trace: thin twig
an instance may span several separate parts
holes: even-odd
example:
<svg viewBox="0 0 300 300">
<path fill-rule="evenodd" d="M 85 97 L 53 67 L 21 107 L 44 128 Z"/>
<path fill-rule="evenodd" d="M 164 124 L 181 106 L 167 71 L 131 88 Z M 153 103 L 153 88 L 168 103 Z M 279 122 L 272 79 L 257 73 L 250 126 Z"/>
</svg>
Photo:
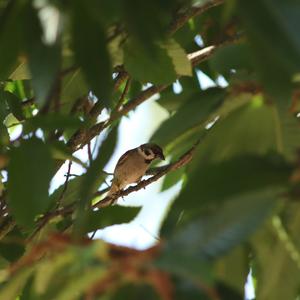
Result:
<svg viewBox="0 0 300 300">
<path fill-rule="evenodd" d="M 87 149 L 88 153 L 89 163 L 91 166 L 92 158 L 91 143 L 91 142 L 90 140 L 87 144 Z"/>
<path fill-rule="evenodd" d="M 72 162 L 70 159 L 68 166 L 68 168 L 65 181 L 63 190 L 58 200 L 58 201 L 57 205 L 60 206 L 61 202 L 68 187 L 68 185 L 69 179 L 71 175 L 70 173 L 71 171 Z"/>
<path fill-rule="evenodd" d="M 112 115 L 114 112 L 118 112 L 123 104 L 124 101 L 127 94 L 128 93 L 131 81 L 130 77 L 128 77 L 128 78 L 125 85 L 124 89 L 118 102 L 113 112 L 112 111 Z"/>
</svg>

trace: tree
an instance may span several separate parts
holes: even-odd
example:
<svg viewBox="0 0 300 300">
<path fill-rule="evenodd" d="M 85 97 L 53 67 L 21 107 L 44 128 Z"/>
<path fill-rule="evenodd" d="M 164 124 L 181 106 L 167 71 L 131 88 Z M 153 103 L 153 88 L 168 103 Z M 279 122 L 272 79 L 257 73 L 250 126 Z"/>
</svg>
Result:
<svg viewBox="0 0 300 300">
<path fill-rule="evenodd" d="M 300 25 L 300 3 L 295 0 L 253 0 L 139 1 L 135 0 L 95 1 L 57 1 L 1 0 L 0 5 L 0 254 L 1 275 L 0 299 L 189 299 L 244 299 L 244 288 L 248 275 L 254 280 L 256 299 L 296 299 L 299 295 L 300 256 L 299 153 L 300 140 L 299 113 L 300 40 L 297 29 Z M 108 175 L 102 171 L 115 149 L 118 125 L 122 119 L 154 95 L 159 95 L 157 103 L 170 114 L 150 139 L 162 147 L 170 162 L 149 170 L 150 177 L 110 198 L 104 195 L 108 189 L 99 189 Z M 92 238 L 92 232 L 110 225 L 128 222 L 135 217 L 140 209 L 111 205 L 115 200 L 147 186 L 164 175 L 164 190 L 181 181 L 181 191 L 174 201 L 162 224 L 159 242 L 152 248 L 142 251 L 117 246 Z M 64 183 L 49 195 L 50 182 L 65 162 L 68 168 Z M 199 86 L 198 74 L 206 74 L 215 84 L 210 88 Z M 71 173 L 71 164 L 79 164 L 87 171 L 75 178 Z M 87 163 L 74 156 L 74 151 L 87 148 Z M 173 83 L 177 80 L 182 88 L 180 93 L 174 93 Z M 109 116 L 101 121 L 98 117 L 105 109 Z M 100 135 L 101 141 L 95 143 L 96 152 L 92 153 L 91 146 Z"/>
</svg>

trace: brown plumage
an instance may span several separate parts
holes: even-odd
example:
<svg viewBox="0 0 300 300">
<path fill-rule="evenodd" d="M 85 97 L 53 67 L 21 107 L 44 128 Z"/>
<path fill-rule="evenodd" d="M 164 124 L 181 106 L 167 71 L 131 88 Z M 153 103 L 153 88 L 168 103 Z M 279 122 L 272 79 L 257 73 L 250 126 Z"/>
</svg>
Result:
<svg viewBox="0 0 300 300">
<path fill-rule="evenodd" d="M 114 172 L 114 176 L 110 190 L 107 196 L 111 196 L 119 191 L 124 189 L 127 185 L 139 182 L 143 176 L 144 176 L 152 161 L 158 158 L 165 159 L 163 153 L 162 149 L 157 145 L 152 143 L 146 143 L 148 144 L 143 144 L 136 148 L 129 150 L 122 155 L 118 161 L 115 168 Z"/>
</svg>

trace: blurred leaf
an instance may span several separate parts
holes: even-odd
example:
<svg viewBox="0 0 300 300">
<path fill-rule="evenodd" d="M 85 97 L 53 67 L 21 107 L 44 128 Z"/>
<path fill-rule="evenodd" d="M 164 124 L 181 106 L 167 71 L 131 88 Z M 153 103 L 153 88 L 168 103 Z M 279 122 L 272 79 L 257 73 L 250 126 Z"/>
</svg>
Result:
<svg viewBox="0 0 300 300">
<path fill-rule="evenodd" d="M 176 274 L 184 279 L 189 279 L 193 281 L 199 281 L 205 283 L 205 285 L 211 284 L 213 280 L 213 275 L 211 263 L 202 259 L 199 255 L 195 256 L 183 251 L 182 250 L 183 245 L 181 245 L 180 249 L 171 249 L 169 246 L 169 242 L 164 249 L 160 257 L 158 257 L 154 264 L 161 269 L 172 274 Z"/>
<path fill-rule="evenodd" d="M 86 164 L 84 163 L 78 158 L 72 155 L 72 154 L 71 150 L 67 147 L 65 143 L 56 141 L 58 142 L 52 142 L 50 147 L 51 149 L 53 159 L 65 160 L 69 160 L 78 164 L 84 168 L 87 168 Z"/>
<path fill-rule="evenodd" d="M 88 95 L 89 90 L 83 77 L 83 75 L 80 69 L 78 69 L 64 77 L 62 81 L 61 102 L 62 106 L 60 111 L 66 113 L 70 112 L 74 102 L 79 98 L 83 96 Z"/>
<path fill-rule="evenodd" d="M 155 52 L 152 57 L 147 54 L 141 46 L 141 45 L 132 39 L 126 41 L 124 48 L 124 60 L 125 68 L 130 74 L 133 78 L 140 81 L 144 83 L 163 84 L 169 84 L 175 81 L 177 77 L 176 73 L 175 68 L 171 59 L 166 50 L 161 47 L 157 46 L 155 48 Z"/>
<path fill-rule="evenodd" d="M 46 45 L 43 39 L 43 33 L 40 21 L 37 14 L 38 12 L 32 7 L 32 3 L 28 2 L 24 11 L 24 22 L 29 25 L 24 27 L 24 42 L 29 61 L 29 67 L 32 78 L 32 83 L 35 93 L 36 103 L 39 107 L 43 106 L 52 94 L 55 87 L 57 77 L 59 74 L 61 59 L 61 48 L 58 42 L 52 45 Z"/>
<path fill-rule="evenodd" d="M 114 67 L 118 66 L 123 65 L 124 61 L 124 54 L 122 44 L 123 46 L 124 40 L 124 36 L 120 34 L 120 35 L 117 36 L 108 43 L 108 48 L 111 58 L 112 62 L 112 66 Z"/>
<path fill-rule="evenodd" d="M 249 252 L 242 245 L 235 248 L 226 255 L 221 257 L 220 259 L 216 261 L 215 266 L 215 273 L 219 281 L 223 282 L 229 287 L 237 291 L 242 295 L 244 295 L 245 286 L 250 269 L 249 264 Z"/>
<path fill-rule="evenodd" d="M 75 117 L 71 115 L 65 115 L 57 113 L 49 113 L 46 115 L 38 115 L 31 118 L 27 120 L 24 124 L 24 131 L 27 133 L 34 131 L 40 128 L 46 131 L 60 130 L 69 129 L 77 129 L 83 125 L 85 124 L 77 117 Z"/>
<path fill-rule="evenodd" d="M 123 4 L 121 8 L 126 26 L 126 28 L 132 37 L 137 41 L 140 46 L 140 50 L 148 56 L 155 55 L 156 50 L 155 41 L 162 39 L 165 35 L 172 7 L 175 9 L 175 5 L 174 1 L 165 1 L 157 0 L 142 2 L 138 0 L 128 0 L 123 2 L 122 0 Z M 140 13 L 135 13 L 138 11 Z"/>
<path fill-rule="evenodd" d="M 163 147 L 170 143 L 174 143 L 177 138 L 184 134 L 188 130 L 197 126 L 199 127 L 199 131 L 204 128 L 205 124 L 214 111 L 221 105 L 225 97 L 224 89 L 215 88 L 200 92 L 191 96 L 190 99 L 185 102 L 183 106 L 178 109 L 177 113 L 176 113 L 165 121 L 163 123 L 150 139 L 156 142 Z"/>
<path fill-rule="evenodd" d="M 170 188 L 179 182 L 183 177 L 185 173 L 185 168 L 180 168 L 176 170 L 167 174 L 164 178 L 163 185 L 162 183 L 161 191 L 164 191 Z"/>
<path fill-rule="evenodd" d="M 217 207 L 213 212 L 204 214 L 196 220 L 183 227 L 167 242 L 164 254 L 166 256 L 170 255 L 170 251 L 173 251 L 173 257 L 177 257 L 177 261 L 189 257 L 194 257 L 195 260 L 204 259 L 214 259 L 225 253 L 235 246 L 246 240 L 249 235 L 254 232 L 257 227 L 264 221 L 276 204 L 275 198 L 278 193 L 283 191 L 283 189 L 275 186 L 269 187 L 267 186 L 261 189 L 237 194 L 233 195 Z"/>
<path fill-rule="evenodd" d="M 252 71 L 253 67 L 253 60 L 251 52 L 248 45 L 245 43 L 241 43 L 243 44 L 238 44 L 228 45 L 221 48 L 217 50 L 209 61 L 210 64 L 213 69 L 221 74 L 229 74 L 231 70 L 243 70 Z"/>
<path fill-rule="evenodd" d="M 110 57 L 107 50 L 105 33 L 103 28 L 100 27 L 100 24 L 93 20 L 90 16 L 88 11 L 87 4 L 79 0 L 73 1 L 72 29 L 73 45 L 77 62 L 82 69 L 86 80 L 93 92 L 103 104 L 103 106 L 109 106 L 112 89 L 112 81 Z"/>
<path fill-rule="evenodd" d="M 287 1 L 274 0 L 274 1 L 267 0 L 259 1 L 261 0 L 249 1 L 246 0 L 238 2 L 238 10 L 243 20 L 248 31 L 248 35 L 256 57 L 256 66 L 261 75 L 268 90 L 281 104 L 286 103 L 291 92 L 292 84 L 292 78 L 295 73 L 299 73 L 300 69 L 300 39 L 296 30 L 300 25 L 300 5 L 298 1 L 289 0 Z"/>
<path fill-rule="evenodd" d="M 197 166 L 202 163 L 221 161 L 232 157 L 236 155 L 249 154 L 259 154 L 263 155 L 271 151 L 281 152 L 281 142 L 280 141 L 281 137 L 276 130 L 276 125 L 277 117 L 276 112 L 271 105 L 264 104 L 263 99 L 259 96 L 247 95 L 251 101 L 234 111 L 225 118 L 218 121 L 213 126 L 208 132 L 206 136 L 194 157 L 193 166 Z"/>
<path fill-rule="evenodd" d="M 0 299 L 11 300 L 16 300 L 17 298 L 20 294 L 28 279 L 32 274 L 35 268 L 31 267 L 26 267 L 17 274 L 8 282 L 0 289 Z"/>
<path fill-rule="evenodd" d="M 0 96 L 2 97 L 3 96 L 7 103 L 10 110 L 13 114 L 19 121 L 24 120 L 24 116 L 22 108 L 21 101 L 17 96 L 12 93 L 5 91 L 2 92 L 4 93 Z"/>
<path fill-rule="evenodd" d="M 22 235 L 18 229 L 14 228 L 10 233 L 6 235 L 4 239 L 0 242 L 0 255 L 10 262 L 13 262 L 20 258 L 24 253 L 25 252 L 25 248 L 23 244 L 22 243 L 23 239 Z"/>
<path fill-rule="evenodd" d="M 141 299 L 146 300 L 161 299 L 156 292 L 153 287 L 147 284 L 143 283 L 138 283 L 140 284 L 127 284 L 123 286 L 121 286 L 118 290 L 114 291 L 113 295 L 108 299 L 113 300 L 122 300 L 126 299 L 135 300 L 139 300 Z"/>
<path fill-rule="evenodd" d="M 109 226 L 117 224 L 127 223 L 133 220 L 139 212 L 141 208 L 131 207 L 113 206 L 111 207 L 101 208 L 100 210 L 94 211 L 90 211 L 88 214 L 88 223 L 85 229 L 86 233 Z"/>
<path fill-rule="evenodd" d="M 16 80 L 24 80 L 31 79 L 31 75 L 29 72 L 28 64 L 25 59 L 23 61 L 19 62 L 18 62 L 16 67 L 12 72 L 9 77 L 9 79 Z"/>
<path fill-rule="evenodd" d="M 3 123 L 8 113 L 7 106 L 5 99 L 5 93 L 1 88 L 0 90 L 0 146 L 5 145 L 9 143 L 9 137 L 6 126 Z"/>
<path fill-rule="evenodd" d="M 72 251 L 67 251 L 55 256 L 51 259 L 43 260 L 37 265 L 36 270 L 34 284 L 34 288 L 37 294 L 41 295 L 45 293 L 47 289 L 51 286 L 51 281 L 57 274 L 61 273 L 62 269 L 70 267 L 70 265 L 75 263 L 76 257 Z"/>
<path fill-rule="evenodd" d="M 300 226 L 299 219 L 299 206 L 298 208 L 289 219 L 288 222 L 293 227 L 292 235 L 289 234 L 280 222 L 279 218 L 274 216 L 272 220 L 266 224 L 266 226 L 255 235 L 252 240 L 252 245 L 254 249 L 255 257 L 257 286 L 256 291 L 257 298 L 260 299 L 268 298 L 276 300 L 283 299 L 295 299 L 299 293 L 300 281 L 299 282 L 300 269 L 299 250 L 295 246 L 294 241 L 299 242 L 299 230 Z M 280 287 L 278 286 L 278 282 L 283 280 L 284 285 Z"/>
<path fill-rule="evenodd" d="M 229 200 L 237 203 L 237 208 L 239 205 L 250 206 L 251 202 L 255 203 L 256 199 L 260 199 L 262 205 L 266 205 L 265 200 L 269 205 L 270 202 L 274 204 L 280 192 L 287 188 L 289 177 L 291 173 L 291 167 L 280 159 L 275 157 L 239 156 L 217 163 L 205 163 L 200 165 L 191 173 L 187 175 L 188 179 L 186 185 L 173 205 L 164 225 L 163 230 L 164 234 L 170 234 L 174 229 L 180 215 L 180 225 L 184 224 L 200 217 L 205 208 L 225 205 Z M 236 220 L 239 216 L 231 217 Z M 269 192 L 273 189 L 273 195 Z M 250 207 L 246 208 L 250 211 Z M 254 204 L 253 209 L 256 209 Z M 266 200 L 261 199 L 265 197 Z"/>
<path fill-rule="evenodd" d="M 52 178 L 54 167 L 49 148 L 40 140 L 32 138 L 29 140 L 24 140 L 18 148 L 12 148 L 10 151 L 10 159 L 8 169 L 8 191 L 9 189 L 8 205 L 11 212 L 15 218 L 17 223 L 22 226 L 29 227 L 33 225 L 35 217 L 42 212 L 48 207 L 49 203 L 48 191 L 51 178 Z M 26 205 L 26 209 L 24 209 L 24 205 Z"/>
<path fill-rule="evenodd" d="M 164 44 L 162 44 L 162 47 L 165 48 L 168 54 L 171 58 L 174 65 L 175 71 L 177 75 L 186 76 L 192 76 L 192 66 L 190 61 L 187 57 L 187 55 L 185 51 L 174 39 L 170 39 Z"/>
<path fill-rule="evenodd" d="M 93 192 L 95 192 L 99 186 L 98 184 L 99 176 L 104 181 L 104 176 L 101 172 L 108 161 L 115 147 L 116 142 L 117 138 L 117 128 L 115 127 L 110 133 L 106 140 L 102 144 L 99 150 L 97 157 L 92 161 L 90 166 L 85 174 L 82 178 L 79 193 L 79 200 L 77 214 L 77 219 L 75 223 L 74 230 L 74 236 L 80 236 L 83 232 L 88 223 L 88 218 L 89 210 L 87 210 L 87 207 L 90 202 L 92 198 Z"/>
<path fill-rule="evenodd" d="M 81 295 L 85 293 L 86 290 L 91 287 L 91 288 L 97 283 L 106 275 L 105 271 L 106 270 L 101 267 L 97 266 L 99 267 L 92 267 L 88 268 L 83 272 L 82 272 L 76 276 L 75 276 L 68 282 L 65 285 L 62 289 L 58 290 L 58 292 L 55 298 L 57 300 L 72 300 Z"/>
<path fill-rule="evenodd" d="M 9 78 L 9 74 L 12 70 L 13 66 L 17 59 L 21 46 L 22 22 L 23 20 L 21 12 L 24 4 L 21 2 L 13 1 L 7 2 L 7 4 L 0 17 L 0 66 L 1 64 L 0 73 L 0 80 Z M 14 21 L 18 19 L 18 22 Z"/>
<path fill-rule="evenodd" d="M 114 128 L 109 134 L 105 141 L 101 145 L 97 156 L 92 162 L 89 168 L 83 178 L 82 184 L 81 185 L 81 189 L 79 193 L 81 200 L 85 203 L 90 200 L 93 192 L 99 186 L 95 184 L 99 176 L 103 176 L 102 171 L 105 165 L 108 161 L 112 154 L 116 144 L 117 136 L 117 128 Z"/>
</svg>

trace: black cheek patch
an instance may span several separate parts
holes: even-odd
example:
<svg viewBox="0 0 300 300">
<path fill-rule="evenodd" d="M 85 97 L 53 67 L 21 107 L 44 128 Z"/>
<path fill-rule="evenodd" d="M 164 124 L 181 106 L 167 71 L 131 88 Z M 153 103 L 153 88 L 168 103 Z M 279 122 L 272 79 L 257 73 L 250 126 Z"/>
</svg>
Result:
<svg viewBox="0 0 300 300">
<path fill-rule="evenodd" d="M 153 159 L 146 159 L 144 160 L 146 164 L 150 164 L 151 163 Z"/>
</svg>

